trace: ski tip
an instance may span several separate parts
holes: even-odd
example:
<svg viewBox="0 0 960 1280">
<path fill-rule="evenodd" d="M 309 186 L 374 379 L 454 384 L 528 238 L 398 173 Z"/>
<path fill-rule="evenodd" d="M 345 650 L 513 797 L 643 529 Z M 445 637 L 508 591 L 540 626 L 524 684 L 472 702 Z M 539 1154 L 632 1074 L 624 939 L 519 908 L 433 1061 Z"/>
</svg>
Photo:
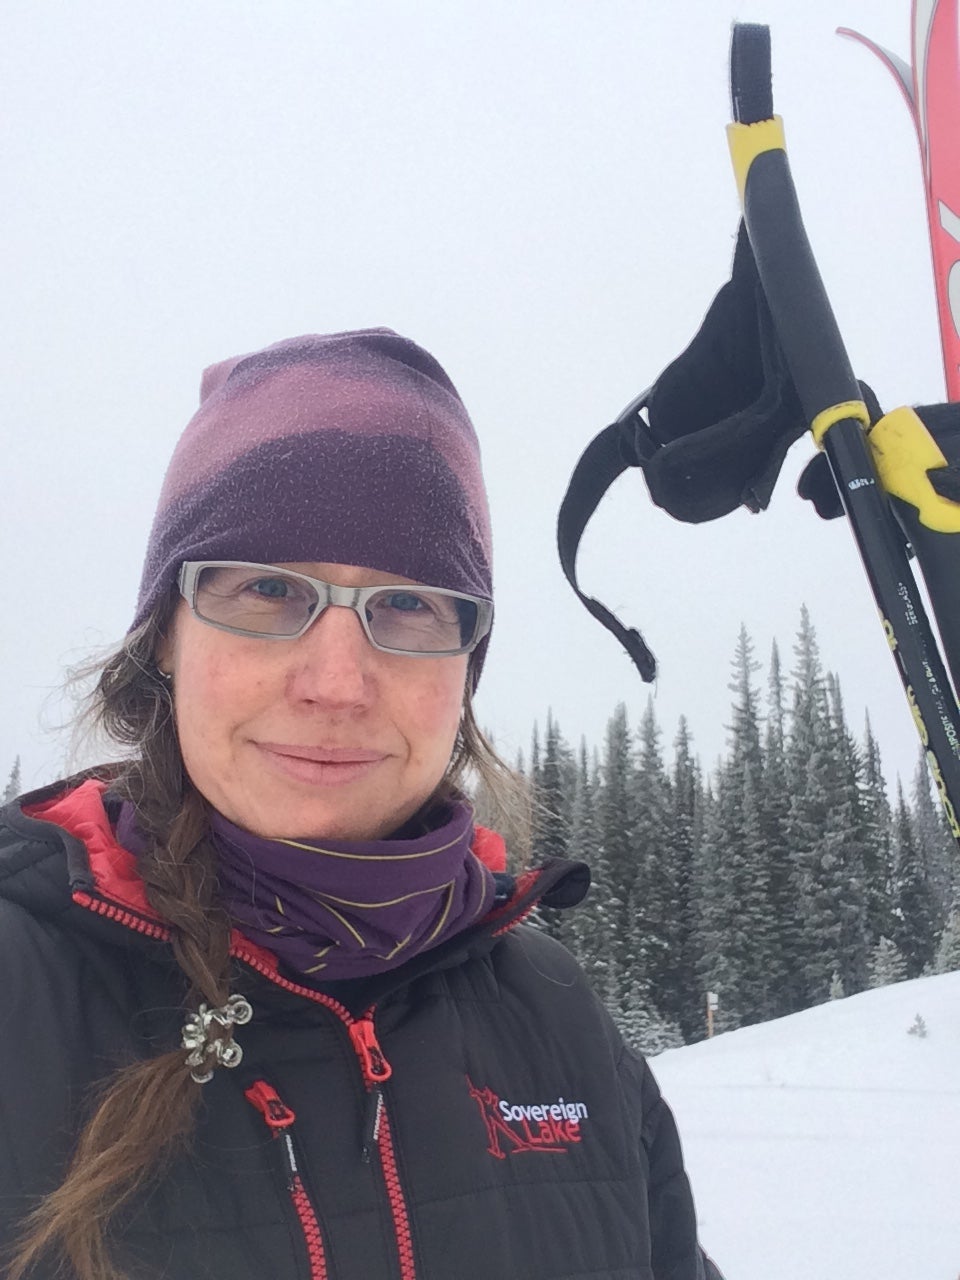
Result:
<svg viewBox="0 0 960 1280">
<path fill-rule="evenodd" d="M 911 109 L 915 113 L 914 77 L 913 70 L 909 64 L 896 54 L 854 29 L 845 27 L 837 27 L 836 34 L 861 44 L 877 56 L 891 72 L 898 82 L 899 86 Z"/>
</svg>

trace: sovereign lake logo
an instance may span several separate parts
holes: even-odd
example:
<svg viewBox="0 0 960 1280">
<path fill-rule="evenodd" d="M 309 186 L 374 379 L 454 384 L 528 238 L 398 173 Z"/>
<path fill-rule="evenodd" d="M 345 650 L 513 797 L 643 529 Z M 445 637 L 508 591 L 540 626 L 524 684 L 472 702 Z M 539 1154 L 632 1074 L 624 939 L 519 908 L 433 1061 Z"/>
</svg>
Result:
<svg viewBox="0 0 960 1280">
<path fill-rule="evenodd" d="M 501 1098 L 491 1088 L 479 1088 L 467 1077 L 470 1095 L 477 1103 L 486 1129 L 489 1153 L 502 1160 L 509 1154 L 537 1151 L 556 1153 L 567 1152 L 572 1145 L 582 1142 L 580 1123 L 589 1117 L 587 1106 L 582 1102 L 567 1101 L 562 1096 L 552 1101 L 532 1104 L 511 1102 Z"/>
</svg>

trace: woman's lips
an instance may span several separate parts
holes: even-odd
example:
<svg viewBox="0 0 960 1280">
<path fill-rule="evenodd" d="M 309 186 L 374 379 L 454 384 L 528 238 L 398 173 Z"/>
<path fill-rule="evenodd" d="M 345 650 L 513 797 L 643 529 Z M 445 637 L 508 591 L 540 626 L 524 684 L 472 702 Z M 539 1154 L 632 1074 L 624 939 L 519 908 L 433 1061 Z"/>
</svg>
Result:
<svg viewBox="0 0 960 1280">
<path fill-rule="evenodd" d="M 312 785 L 326 786 L 350 783 L 369 775 L 386 757 L 384 752 L 355 748 L 305 748 L 284 744 L 257 742 L 255 746 L 268 763 L 290 778 Z"/>
</svg>

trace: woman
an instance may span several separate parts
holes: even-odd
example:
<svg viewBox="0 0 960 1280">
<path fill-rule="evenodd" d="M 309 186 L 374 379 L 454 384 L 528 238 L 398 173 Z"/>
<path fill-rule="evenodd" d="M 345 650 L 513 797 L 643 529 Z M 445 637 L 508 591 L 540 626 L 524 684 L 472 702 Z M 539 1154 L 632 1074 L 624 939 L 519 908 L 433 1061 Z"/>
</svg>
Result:
<svg viewBox="0 0 960 1280">
<path fill-rule="evenodd" d="M 690 1279 L 718 1275 L 701 1255 L 674 1123 L 644 1063 L 625 1048 L 568 952 L 522 922 L 538 902 L 571 907 L 586 893 L 587 868 L 559 861 L 512 878 L 498 837 L 475 826 L 459 785 L 468 768 L 497 780 L 497 766 L 470 713 L 492 620 L 489 522 L 474 432 L 451 381 L 428 353 L 386 329 L 291 340 L 207 370 L 199 408 L 172 458 L 150 538 L 135 620 L 121 651 L 104 665 L 95 695 L 101 724 L 131 751 L 129 760 L 23 797 L 4 811 L 0 839 L 0 951 L 3 967 L 0 1210 L 12 1277 L 132 1278 L 263 1280 Z"/>
</svg>

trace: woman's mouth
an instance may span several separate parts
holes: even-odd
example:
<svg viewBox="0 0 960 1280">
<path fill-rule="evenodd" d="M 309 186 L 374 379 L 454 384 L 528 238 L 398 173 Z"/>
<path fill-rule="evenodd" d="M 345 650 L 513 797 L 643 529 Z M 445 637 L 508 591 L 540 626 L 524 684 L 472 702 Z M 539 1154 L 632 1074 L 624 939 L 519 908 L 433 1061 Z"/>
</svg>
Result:
<svg viewBox="0 0 960 1280">
<path fill-rule="evenodd" d="M 267 764 L 294 780 L 316 786 L 340 785 L 360 780 L 372 773 L 387 756 L 381 751 L 349 747 L 303 747 L 295 745 L 269 742 L 255 742 L 255 746 Z"/>
</svg>

